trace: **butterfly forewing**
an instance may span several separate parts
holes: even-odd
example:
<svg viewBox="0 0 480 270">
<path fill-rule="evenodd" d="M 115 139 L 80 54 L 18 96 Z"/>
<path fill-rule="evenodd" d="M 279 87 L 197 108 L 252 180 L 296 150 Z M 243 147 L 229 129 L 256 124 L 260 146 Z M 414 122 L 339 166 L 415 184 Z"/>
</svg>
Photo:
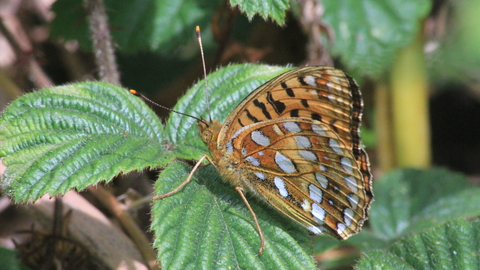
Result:
<svg viewBox="0 0 480 270">
<path fill-rule="evenodd" d="M 350 80 L 342 71 L 327 67 L 304 67 L 287 72 L 271 80 L 260 87 L 239 104 L 224 123 L 224 133 L 219 134 L 229 138 L 237 130 L 245 126 L 255 123 L 272 119 L 293 117 L 300 118 L 315 119 L 332 126 L 332 129 L 337 131 L 342 138 L 350 143 L 359 142 L 358 138 L 352 139 L 352 135 L 359 135 L 351 133 L 351 123 L 355 121 L 358 129 L 359 118 L 352 119 L 354 112 Z M 360 98 L 360 116 L 361 114 L 361 96 Z M 225 139 L 219 138 L 219 142 Z"/>
<path fill-rule="evenodd" d="M 373 198 L 371 190 L 371 177 L 367 155 L 360 145 L 359 129 L 363 105 L 359 89 L 353 79 L 339 70 L 327 67 L 305 67 L 286 72 L 261 86 L 244 99 L 230 114 L 223 125 L 213 121 L 209 126 L 200 124 L 203 137 L 213 140 L 204 140 L 210 148 L 214 162 L 221 173 L 232 184 L 241 186 L 256 194 L 289 217 L 315 233 L 328 233 L 339 239 L 344 239 L 358 232 L 367 216 L 369 206 Z"/>
</svg>

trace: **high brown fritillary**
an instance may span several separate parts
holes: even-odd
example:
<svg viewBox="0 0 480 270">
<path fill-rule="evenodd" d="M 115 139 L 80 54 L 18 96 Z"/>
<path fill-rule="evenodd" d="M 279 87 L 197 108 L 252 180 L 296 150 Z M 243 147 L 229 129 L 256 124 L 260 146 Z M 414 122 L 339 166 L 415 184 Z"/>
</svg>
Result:
<svg viewBox="0 0 480 270">
<path fill-rule="evenodd" d="M 363 105 L 361 94 L 355 80 L 340 70 L 329 67 L 311 66 L 291 70 L 278 76 L 259 87 L 248 96 L 232 111 L 223 124 L 216 121 L 211 122 L 191 116 L 197 119 L 202 139 L 212 153 L 212 159 L 205 155 L 196 165 L 185 182 L 171 192 L 154 198 L 159 199 L 169 196 L 177 192 L 190 181 L 193 174 L 205 157 L 212 162 L 226 181 L 235 186 L 254 218 L 261 241 L 260 254 L 264 246 L 263 235 L 254 213 L 244 195 L 243 190 L 254 194 L 315 234 L 326 233 L 338 239 L 343 240 L 359 232 L 368 215 L 369 206 L 373 200 L 372 181 L 367 153 L 361 148 L 359 134 Z M 131 90 L 132 94 L 139 95 L 135 90 Z"/>
<path fill-rule="evenodd" d="M 361 148 L 359 133 L 363 104 L 359 88 L 353 79 L 340 70 L 328 67 L 313 66 L 294 69 L 282 74 L 259 87 L 242 101 L 230 114 L 224 123 L 202 121 L 198 123 L 202 139 L 212 154 L 211 160 L 224 178 L 233 185 L 258 196 L 287 216 L 315 234 L 326 233 L 341 240 L 358 233 L 368 216 L 368 210 L 374 196 L 371 189 L 372 181 L 367 153 Z"/>
</svg>

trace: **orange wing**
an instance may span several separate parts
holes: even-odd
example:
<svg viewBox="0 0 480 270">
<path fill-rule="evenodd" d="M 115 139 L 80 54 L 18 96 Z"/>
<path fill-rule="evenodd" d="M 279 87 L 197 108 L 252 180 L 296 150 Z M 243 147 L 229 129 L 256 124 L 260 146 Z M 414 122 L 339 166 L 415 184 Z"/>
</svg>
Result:
<svg viewBox="0 0 480 270">
<path fill-rule="evenodd" d="M 237 130 L 252 124 L 273 119 L 284 118 L 297 118 L 317 120 L 330 127 L 332 131 L 336 132 L 343 143 L 353 154 L 361 172 L 367 195 L 366 199 L 368 203 L 374 198 L 371 189 L 371 174 L 369 166 L 368 156 L 360 144 L 359 130 L 363 107 L 363 102 L 359 88 L 354 79 L 340 70 L 329 67 L 311 66 L 291 70 L 276 77 L 261 86 L 244 99 L 229 116 L 225 121 L 217 139 L 217 147 L 223 147 Z"/>
<path fill-rule="evenodd" d="M 362 174 L 353 154 L 331 127 L 317 120 L 292 118 L 281 118 L 256 123 L 238 131 L 226 145 L 234 159 L 239 161 L 238 172 L 252 192 L 256 193 L 270 204 L 314 233 L 327 233 L 339 239 L 345 239 L 358 232 L 367 216 L 367 212 L 372 196 L 366 192 L 366 186 L 362 179 Z"/>
</svg>

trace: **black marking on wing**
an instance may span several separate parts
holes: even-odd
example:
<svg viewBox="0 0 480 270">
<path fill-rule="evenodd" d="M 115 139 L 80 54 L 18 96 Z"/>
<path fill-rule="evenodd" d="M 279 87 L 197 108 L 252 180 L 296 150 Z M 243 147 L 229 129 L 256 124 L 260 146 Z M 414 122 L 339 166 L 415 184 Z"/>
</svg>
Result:
<svg viewBox="0 0 480 270">
<path fill-rule="evenodd" d="M 262 112 L 267 119 L 272 119 L 272 118 L 266 107 L 264 103 L 260 102 L 256 99 L 253 102 L 253 103 L 256 107 L 260 108 Z"/>
<path fill-rule="evenodd" d="M 329 124 L 332 128 L 334 131 L 338 133 L 338 128 L 334 125 L 336 121 L 337 123 L 337 119 L 334 119 L 330 120 Z"/>
<path fill-rule="evenodd" d="M 322 121 L 322 118 L 320 114 L 316 113 L 312 113 L 311 116 L 311 118 L 315 120 Z"/>
<path fill-rule="evenodd" d="M 295 110 L 290 111 L 290 116 L 293 117 L 299 117 L 299 110 L 297 109 L 293 109 Z"/>
<path fill-rule="evenodd" d="M 297 77 L 298 82 L 302 85 L 305 86 L 309 85 L 304 81 L 304 77 Z"/>
<path fill-rule="evenodd" d="M 246 112 L 248 118 L 253 122 L 258 123 L 256 122 L 260 122 L 257 118 L 250 113 L 248 109 L 244 111 Z"/>
<path fill-rule="evenodd" d="M 267 95 L 267 100 L 272 106 L 275 110 L 277 114 L 281 115 L 286 108 L 285 104 L 279 101 L 274 100 L 271 93 L 269 92 Z"/>
<path fill-rule="evenodd" d="M 239 117 L 238 120 L 237 120 L 240 126 L 242 127 L 246 126 L 241 122 L 241 120 Z"/>
<path fill-rule="evenodd" d="M 282 82 L 281 85 L 282 88 L 285 89 L 286 92 L 289 97 L 295 97 L 294 91 L 290 88 L 288 86 L 285 82 Z"/>
<path fill-rule="evenodd" d="M 308 100 L 304 99 L 302 99 L 301 102 L 302 106 L 306 108 L 308 108 L 309 107 Z"/>
</svg>

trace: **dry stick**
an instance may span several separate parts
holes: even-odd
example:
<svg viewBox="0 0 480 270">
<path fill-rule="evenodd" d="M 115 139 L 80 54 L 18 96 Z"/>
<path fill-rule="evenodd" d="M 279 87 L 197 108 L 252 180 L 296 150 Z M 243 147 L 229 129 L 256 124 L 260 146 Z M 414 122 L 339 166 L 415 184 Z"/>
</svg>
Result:
<svg viewBox="0 0 480 270">
<path fill-rule="evenodd" d="M 240 11 L 236 8 L 232 9 L 227 1 L 223 1 L 222 5 L 215 13 L 212 19 L 212 29 L 214 40 L 218 43 L 218 48 L 214 59 L 213 66 L 222 66 L 222 58 L 226 50 L 231 38 L 231 34 L 233 27 L 235 19 Z"/>
<path fill-rule="evenodd" d="M 106 190 L 101 186 L 95 186 L 97 187 L 90 186 L 88 189 L 117 219 L 133 241 L 134 241 L 146 262 L 147 262 L 149 269 L 161 269 L 156 260 L 156 255 L 150 244 L 143 231 L 139 229 L 137 225 L 131 216 L 120 205 L 118 201 L 111 193 Z"/>
<path fill-rule="evenodd" d="M 315 0 L 299 0 L 298 4 L 302 13 L 300 21 L 303 31 L 308 38 L 306 49 L 307 55 L 307 65 L 320 65 L 333 66 L 333 60 L 322 41 L 321 36 L 322 32 L 324 32 L 328 38 L 328 42 L 333 43 L 334 41 L 334 33 L 327 25 L 322 22 L 322 16 L 324 12 L 323 7 Z"/>
<path fill-rule="evenodd" d="M 113 47 L 113 44 L 109 29 L 104 5 L 102 0 L 86 0 L 88 12 L 89 10 L 90 18 L 89 23 L 90 27 L 91 37 L 93 41 L 93 49 L 94 51 L 96 64 L 99 69 L 99 76 L 101 80 L 115 84 L 120 86 L 120 77 Z"/>
<path fill-rule="evenodd" d="M 51 269 L 55 264 L 55 256 L 57 252 L 59 240 L 62 236 L 63 220 L 63 200 L 61 196 L 57 196 L 55 199 L 53 218 L 53 223 L 52 227 L 51 240 L 47 242 L 46 253 L 46 258 L 39 268 L 41 270 L 47 269 Z"/>
<path fill-rule="evenodd" d="M 32 54 L 31 50 L 32 46 L 27 39 L 22 39 L 26 45 L 22 47 L 17 39 L 5 25 L 2 19 L 0 17 L 0 31 L 8 41 L 15 53 L 18 59 L 26 58 L 28 67 L 28 74 L 31 78 L 31 80 L 35 86 L 41 88 L 48 87 L 54 84 L 41 68 L 35 58 Z M 18 25 L 17 31 L 24 32 L 23 28 Z M 27 36 L 26 33 L 22 35 Z"/>
</svg>

